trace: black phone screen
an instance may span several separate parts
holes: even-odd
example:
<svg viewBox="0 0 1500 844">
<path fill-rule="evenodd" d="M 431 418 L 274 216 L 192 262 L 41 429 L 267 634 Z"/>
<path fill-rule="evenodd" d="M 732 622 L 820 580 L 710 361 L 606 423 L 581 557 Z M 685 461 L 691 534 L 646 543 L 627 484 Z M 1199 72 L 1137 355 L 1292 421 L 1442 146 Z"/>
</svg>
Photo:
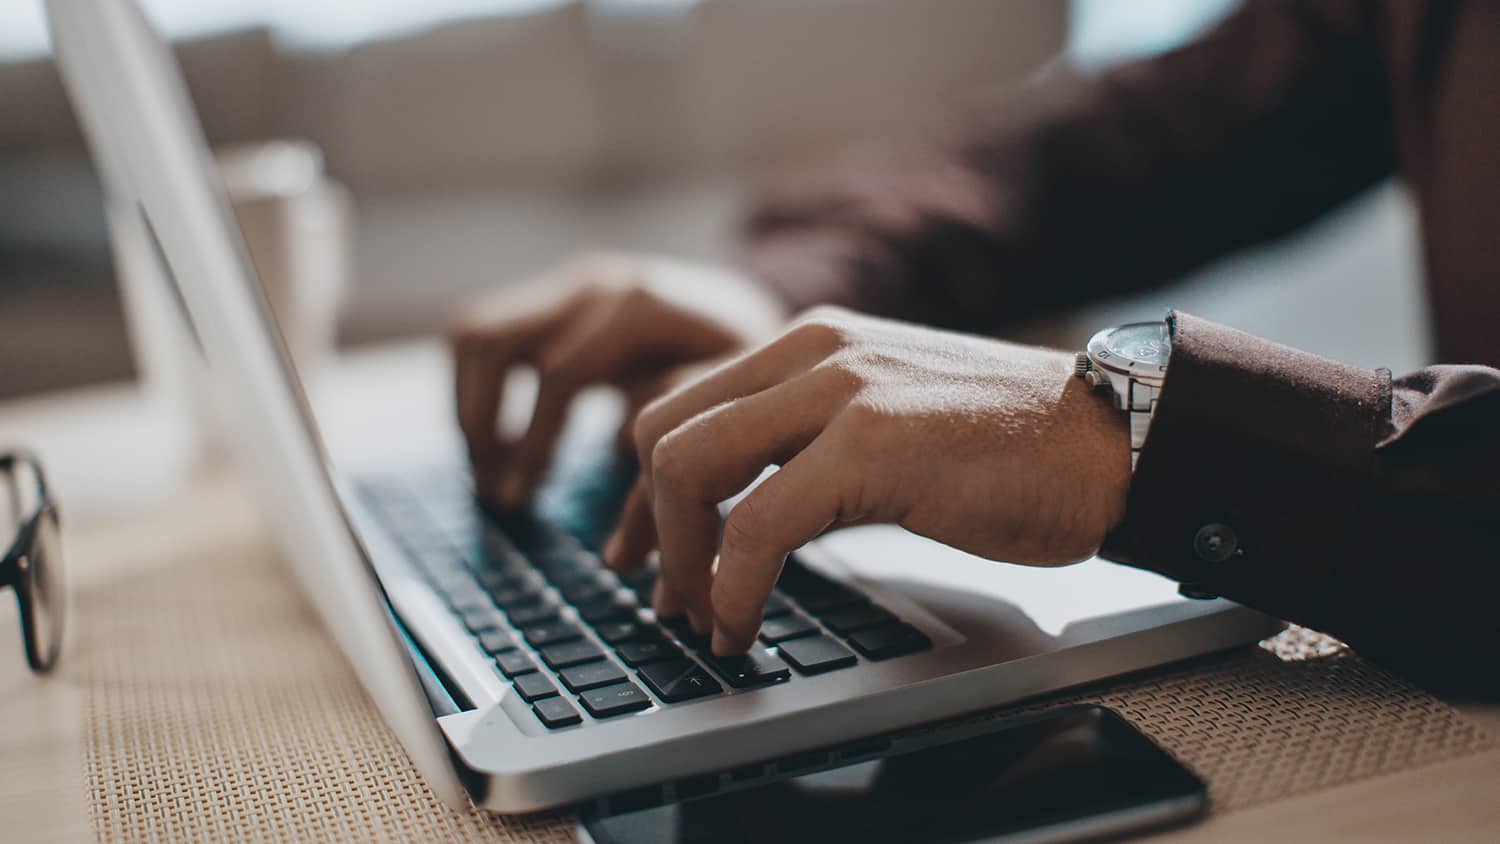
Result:
<svg viewBox="0 0 1500 844">
<path fill-rule="evenodd" d="M 599 844 L 812 842 L 857 841 L 863 844 L 973 841 L 1001 837 L 1036 838 L 1042 831 L 1100 834 L 1191 817 L 1201 812 L 1207 800 L 1202 782 L 1118 715 L 1089 705 L 1008 721 L 983 731 L 926 737 L 922 743 L 895 742 L 888 756 L 675 804 L 590 819 L 586 828 Z"/>
</svg>

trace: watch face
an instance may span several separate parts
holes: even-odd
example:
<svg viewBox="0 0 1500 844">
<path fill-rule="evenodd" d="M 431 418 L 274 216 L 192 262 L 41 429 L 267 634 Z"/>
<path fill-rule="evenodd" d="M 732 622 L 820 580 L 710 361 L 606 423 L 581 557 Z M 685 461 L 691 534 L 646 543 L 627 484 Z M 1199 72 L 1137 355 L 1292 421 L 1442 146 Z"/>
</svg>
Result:
<svg viewBox="0 0 1500 844">
<path fill-rule="evenodd" d="M 1112 331 L 1105 340 L 1105 348 L 1112 354 L 1140 364 L 1159 366 L 1165 366 L 1169 360 L 1171 348 L 1168 326 L 1165 322 L 1128 324 Z"/>
</svg>

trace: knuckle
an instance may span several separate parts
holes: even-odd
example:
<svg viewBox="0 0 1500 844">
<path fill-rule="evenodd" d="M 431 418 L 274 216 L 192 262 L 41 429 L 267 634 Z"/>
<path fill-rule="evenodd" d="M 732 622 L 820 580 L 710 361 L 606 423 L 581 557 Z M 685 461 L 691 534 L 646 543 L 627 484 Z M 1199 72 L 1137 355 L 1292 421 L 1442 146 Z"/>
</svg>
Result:
<svg viewBox="0 0 1500 844">
<path fill-rule="evenodd" d="M 867 385 L 868 381 L 864 367 L 855 356 L 841 353 L 830 356 L 816 367 L 819 376 L 827 380 L 830 387 L 852 394 Z"/>
<path fill-rule="evenodd" d="M 731 511 L 724 524 L 721 541 L 721 554 L 744 562 L 757 546 L 757 539 L 765 535 L 760 527 L 762 523 L 762 508 L 751 498 L 746 498 Z"/>
<path fill-rule="evenodd" d="M 573 383 L 576 378 L 576 366 L 574 361 L 566 357 L 554 355 L 545 355 L 536 364 L 538 378 L 544 389 L 551 390 L 557 390 Z"/>
<path fill-rule="evenodd" d="M 659 487 L 679 488 L 687 482 L 692 466 L 684 438 L 677 430 L 660 437 L 651 452 L 652 481 Z"/>
<path fill-rule="evenodd" d="M 822 304 L 810 307 L 803 312 L 800 321 L 825 323 L 830 324 L 841 324 L 849 322 L 854 315 L 853 311 L 838 305 Z"/>
<path fill-rule="evenodd" d="M 653 454 L 658 440 L 663 432 L 663 403 L 659 399 L 649 403 L 638 412 L 632 426 L 631 436 L 635 446 L 640 465 L 646 468 L 653 466 Z"/>
<path fill-rule="evenodd" d="M 818 306 L 805 314 L 786 332 L 787 339 L 821 349 L 832 350 L 843 347 L 848 341 L 851 327 L 849 312 L 833 306 Z"/>
</svg>

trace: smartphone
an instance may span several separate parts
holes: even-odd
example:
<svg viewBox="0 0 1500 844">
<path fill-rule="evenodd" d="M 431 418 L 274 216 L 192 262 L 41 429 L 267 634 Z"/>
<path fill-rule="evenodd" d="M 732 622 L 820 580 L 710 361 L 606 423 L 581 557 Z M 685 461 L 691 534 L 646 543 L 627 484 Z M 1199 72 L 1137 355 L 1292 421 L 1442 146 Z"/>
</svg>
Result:
<svg viewBox="0 0 1500 844">
<path fill-rule="evenodd" d="M 780 774 L 787 762 L 763 766 L 762 782 L 751 784 L 756 768 L 712 776 L 719 793 L 664 805 L 634 808 L 609 800 L 585 815 L 582 827 L 596 844 L 784 844 L 840 842 L 922 844 L 956 844 L 963 842 L 1051 842 L 1115 836 L 1195 819 L 1207 809 L 1206 787 L 1198 777 L 1117 714 L 1099 706 L 1072 706 L 1034 715 L 857 745 L 822 755 L 825 761 L 806 773 Z"/>
</svg>

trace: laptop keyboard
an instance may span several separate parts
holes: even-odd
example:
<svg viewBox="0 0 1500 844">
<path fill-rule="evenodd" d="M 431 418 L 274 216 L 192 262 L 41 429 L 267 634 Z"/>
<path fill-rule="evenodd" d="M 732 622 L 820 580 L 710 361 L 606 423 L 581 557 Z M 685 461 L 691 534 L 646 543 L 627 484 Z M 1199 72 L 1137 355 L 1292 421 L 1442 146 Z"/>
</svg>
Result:
<svg viewBox="0 0 1500 844">
<path fill-rule="evenodd" d="M 932 647 L 928 637 L 857 590 L 827 578 L 793 558 L 788 559 L 775 591 L 768 600 L 760 640 L 745 656 L 715 657 L 709 650 L 709 637 L 695 633 L 684 617 L 659 619 L 648 608 L 656 573 L 653 567 L 616 575 L 591 550 L 604 537 L 596 521 L 586 528 L 525 513 L 490 514 L 475 505 L 463 474 L 448 477 L 368 483 L 359 487 L 362 498 L 433 586 L 543 726 L 554 731 L 661 706 L 674 706 L 734 693 L 749 692 L 813 675 L 856 668 L 863 662 L 904 656 Z"/>
</svg>

